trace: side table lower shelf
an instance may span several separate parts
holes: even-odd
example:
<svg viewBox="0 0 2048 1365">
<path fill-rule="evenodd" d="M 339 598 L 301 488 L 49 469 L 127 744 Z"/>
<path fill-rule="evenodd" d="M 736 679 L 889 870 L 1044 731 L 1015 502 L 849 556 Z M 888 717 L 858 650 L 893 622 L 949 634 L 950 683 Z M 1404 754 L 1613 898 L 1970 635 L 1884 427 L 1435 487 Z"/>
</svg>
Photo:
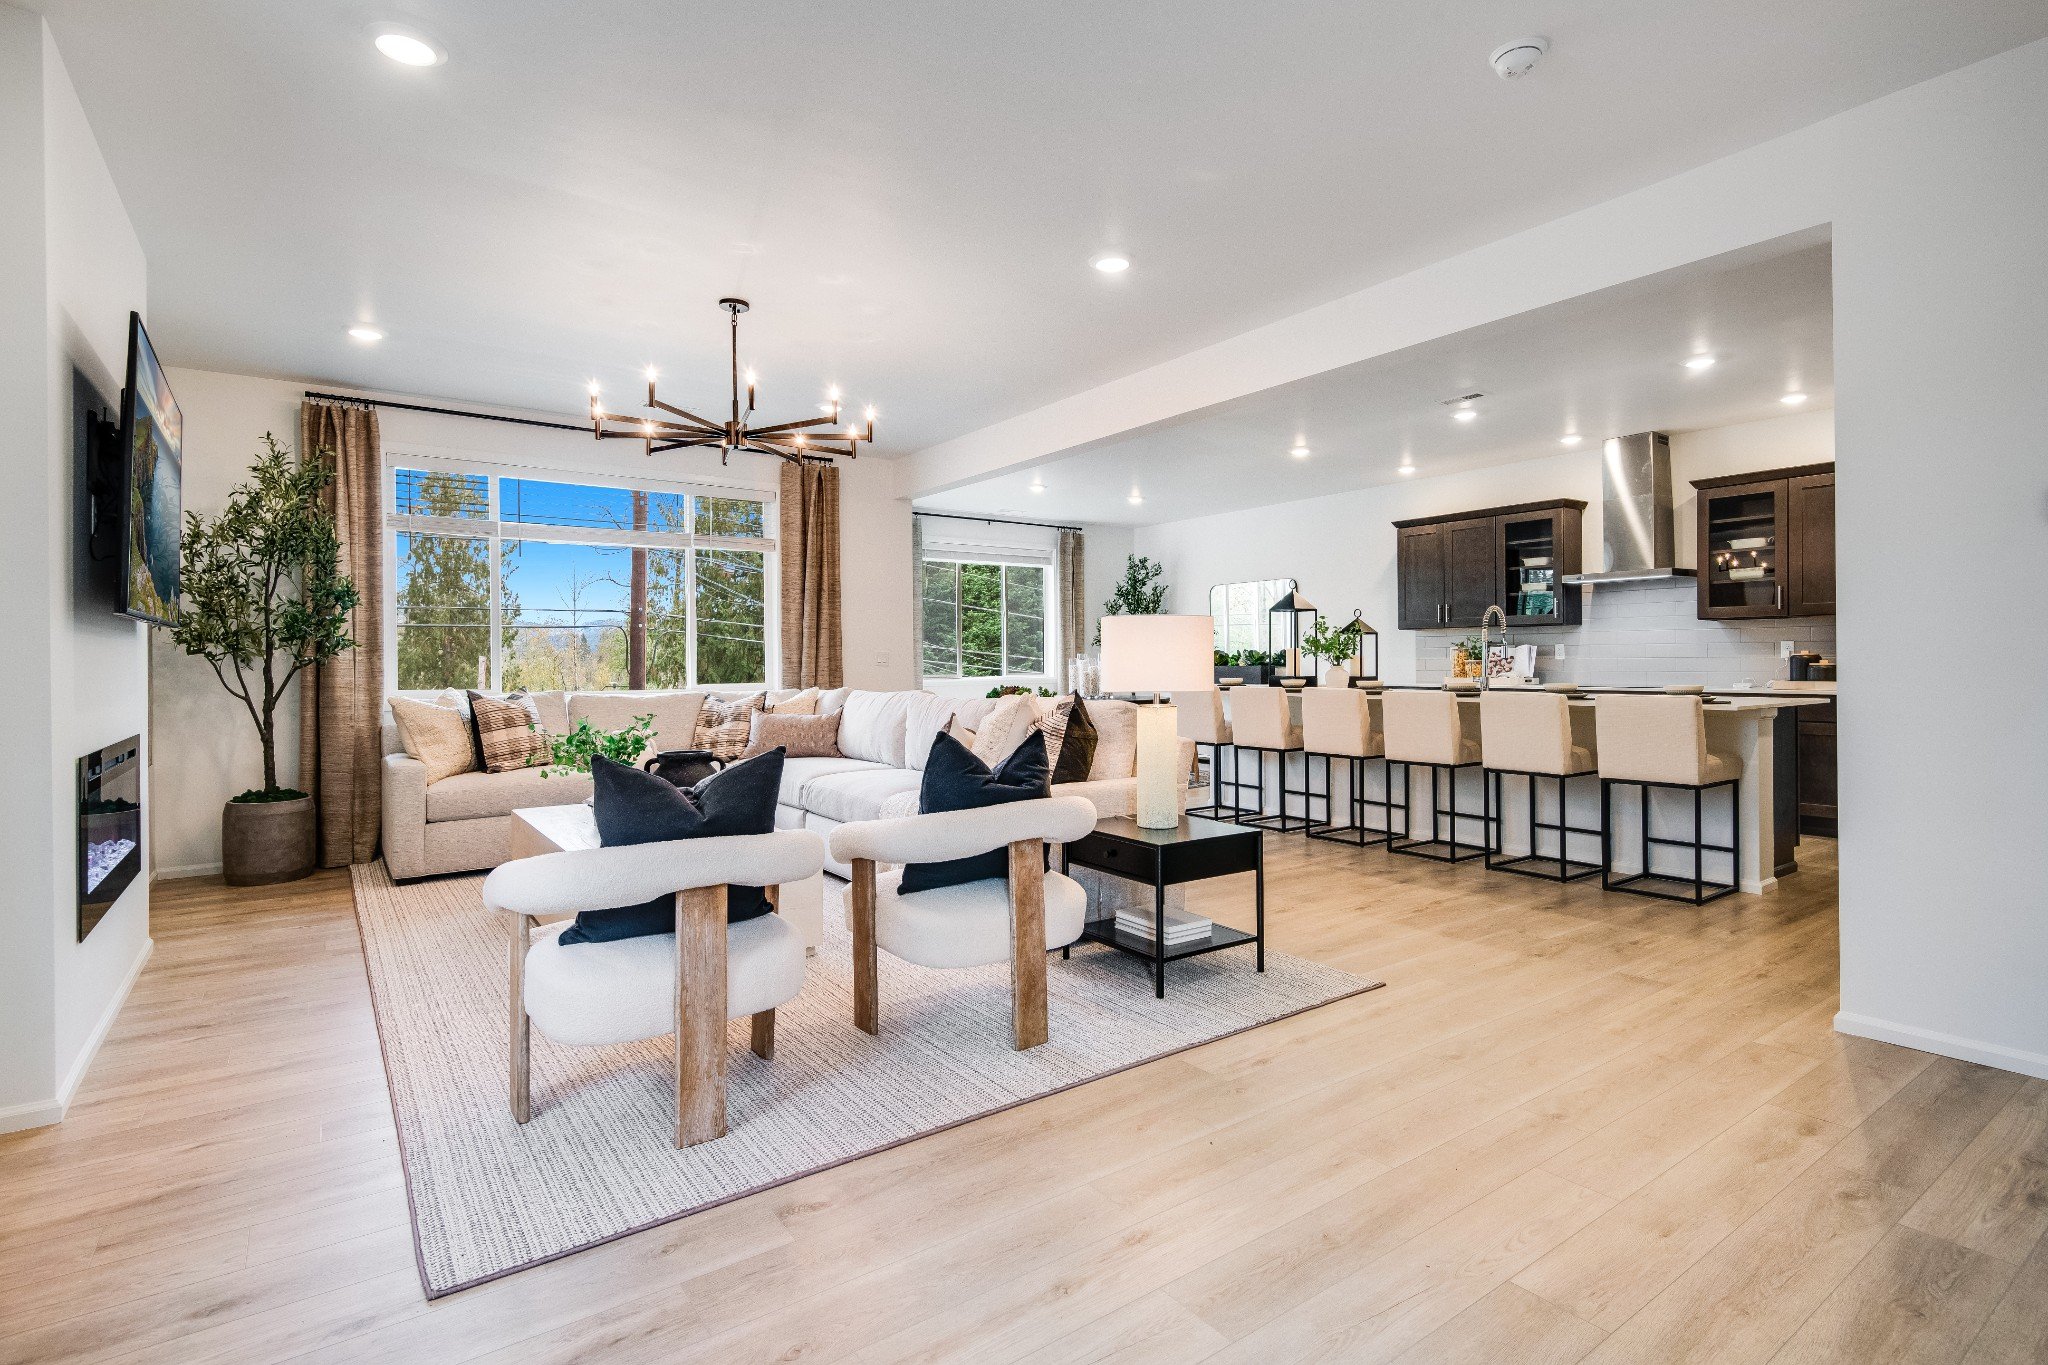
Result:
<svg viewBox="0 0 2048 1365">
<path fill-rule="evenodd" d="M 1151 888 L 1153 922 L 1163 931 L 1167 924 L 1166 895 L 1168 887 L 1231 874 L 1250 873 L 1254 879 L 1255 931 L 1248 932 L 1212 921 L 1207 936 L 1183 942 L 1160 944 L 1152 937 L 1117 927 L 1115 907 L 1092 908 L 1079 941 L 1098 943 L 1152 963 L 1156 997 L 1164 999 L 1166 963 L 1248 944 L 1254 947 L 1255 970 L 1263 973 L 1265 904 L 1262 833 L 1258 830 L 1197 817 L 1183 817 L 1178 828 L 1146 830 L 1127 818 L 1106 819 L 1089 835 L 1062 848 L 1061 867 L 1064 872 L 1079 867 Z"/>
</svg>

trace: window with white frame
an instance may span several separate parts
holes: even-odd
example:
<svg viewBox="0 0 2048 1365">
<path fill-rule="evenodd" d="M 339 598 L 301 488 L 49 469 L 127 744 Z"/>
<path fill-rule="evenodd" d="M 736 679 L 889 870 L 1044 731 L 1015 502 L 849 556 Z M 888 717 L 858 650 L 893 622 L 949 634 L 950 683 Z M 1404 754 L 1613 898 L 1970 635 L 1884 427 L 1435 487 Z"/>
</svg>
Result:
<svg viewBox="0 0 2048 1365">
<path fill-rule="evenodd" d="M 768 683 L 776 657 L 775 601 L 767 586 L 775 572 L 774 503 L 759 493 L 610 476 L 568 483 L 557 473 L 393 453 L 387 454 L 386 672 L 396 689 L 594 690 Z"/>
<path fill-rule="evenodd" d="M 1003 678 L 1044 676 L 1049 670 L 1049 643 L 1056 630 L 1050 563 L 988 562 L 975 558 L 955 558 L 927 549 L 921 566 L 922 672 L 925 678 Z"/>
</svg>

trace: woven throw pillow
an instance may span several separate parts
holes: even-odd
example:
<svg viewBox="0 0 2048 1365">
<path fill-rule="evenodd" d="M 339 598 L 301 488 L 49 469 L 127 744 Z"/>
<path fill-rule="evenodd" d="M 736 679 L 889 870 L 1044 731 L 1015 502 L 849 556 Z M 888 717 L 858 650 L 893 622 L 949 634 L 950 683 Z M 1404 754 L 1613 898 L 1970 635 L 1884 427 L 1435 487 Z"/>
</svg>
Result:
<svg viewBox="0 0 2048 1365">
<path fill-rule="evenodd" d="M 429 785 L 446 777 L 474 770 L 473 753 L 467 718 L 453 706 L 444 707 L 413 699 L 393 696 L 389 703 L 406 753 L 425 765 Z"/>
<path fill-rule="evenodd" d="M 842 756 L 837 744 L 840 716 L 836 713 L 822 716 L 801 714 L 787 715 L 770 712 L 757 712 L 752 716 L 750 736 L 743 758 L 750 758 L 778 747 L 784 748 L 787 758 L 837 758 Z"/>
<path fill-rule="evenodd" d="M 472 719 L 484 758 L 483 769 L 491 774 L 519 770 L 549 761 L 553 753 L 549 737 L 540 729 L 531 712 L 517 700 L 493 698 L 471 694 Z"/>
<path fill-rule="evenodd" d="M 472 736 L 474 764 L 477 769 L 489 771 L 481 735 L 478 728 L 475 704 L 480 698 L 516 703 L 526 710 L 537 726 L 541 722 L 536 703 L 523 691 L 516 691 L 506 694 L 469 690 L 462 694 L 461 708 L 467 713 Z"/>
<path fill-rule="evenodd" d="M 738 759 L 748 748 L 753 714 L 762 710 L 763 698 L 759 693 L 739 698 L 725 699 L 707 696 L 699 712 L 694 747 L 712 753 L 715 757 L 728 762 Z"/>
<path fill-rule="evenodd" d="M 1040 724 L 1046 739 L 1053 784 L 1088 781 L 1099 740 L 1099 734 L 1081 698 L 1076 694 L 1063 699 Z"/>
</svg>

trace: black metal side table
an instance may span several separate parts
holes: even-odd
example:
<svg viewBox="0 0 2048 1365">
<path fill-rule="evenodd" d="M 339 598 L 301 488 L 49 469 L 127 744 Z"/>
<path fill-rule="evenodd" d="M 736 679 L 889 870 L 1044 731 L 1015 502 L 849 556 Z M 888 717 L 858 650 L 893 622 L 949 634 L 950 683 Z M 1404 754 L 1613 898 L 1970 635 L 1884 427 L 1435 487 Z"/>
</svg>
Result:
<svg viewBox="0 0 2048 1365">
<path fill-rule="evenodd" d="M 1164 999 L 1167 962 L 1249 943 L 1254 945 L 1256 971 L 1264 971 L 1264 886 L 1262 841 L 1259 829 L 1186 815 L 1175 829 L 1147 829 L 1126 818 L 1104 819 L 1088 836 L 1062 847 L 1062 871 L 1080 866 L 1153 887 L 1154 936 L 1150 939 L 1118 929 L 1114 912 L 1088 919 L 1081 937 L 1145 959 L 1153 964 L 1156 997 Z M 1207 937 L 1176 944 L 1166 943 L 1166 889 L 1171 886 L 1249 871 L 1255 878 L 1255 932 L 1248 933 L 1214 922 Z"/>
</svg>

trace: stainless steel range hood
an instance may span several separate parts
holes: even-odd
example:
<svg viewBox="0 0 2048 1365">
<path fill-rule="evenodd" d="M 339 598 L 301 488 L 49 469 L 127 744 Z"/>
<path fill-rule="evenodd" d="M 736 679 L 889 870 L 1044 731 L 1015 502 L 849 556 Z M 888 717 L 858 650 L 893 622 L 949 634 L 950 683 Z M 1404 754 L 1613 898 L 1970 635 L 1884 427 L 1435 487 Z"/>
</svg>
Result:
<svg viewBox="0 0 2048 1365">
<path fill-rule="evenodd" d="M 1567 584 L 1615 584 L 1662 581 L 1696 572 L 1692 569 L 1675 567 L 1674 521 L 1668 437 L 1659 431 L 1607 439 L 1602 450 L 1602 540 L 1606 566 L 1601 571 L 1564 576 Z"/>
</svg>

